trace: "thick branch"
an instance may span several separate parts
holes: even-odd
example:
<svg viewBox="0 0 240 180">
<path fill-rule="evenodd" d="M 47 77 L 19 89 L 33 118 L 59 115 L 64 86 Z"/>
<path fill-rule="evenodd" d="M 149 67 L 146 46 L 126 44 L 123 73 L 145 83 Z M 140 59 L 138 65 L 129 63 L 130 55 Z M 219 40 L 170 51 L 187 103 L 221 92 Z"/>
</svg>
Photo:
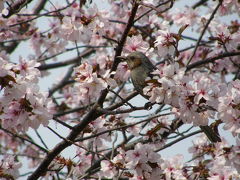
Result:
<svg viewBox="0 0 240 180">
<path fill-rule="evenodd" d="M 36 14 L 40 13 L 43 8 L 45 7 L 47 0 L 42 0 L 38 1 L 38 2 L 35 8 L 34 9 L 33 13 Z"/>
<path fill-rule="evenodd" d="M 74 130 L 72 130 L 66 139 L 69 141 L 62 140 L 59 144 L 57 144 L 53 150 L 48 153 L 48 154 L 41 163 L 38 168 L 34 171 L 32 175 L 28 177 L 28 180 L 36 180 L 46 172 L 48 167 L 55 157 L 62 151 L 66 148 L 72 144 L 70 142 L 75 140 L 75 139 L 78 135 L 89 123 L 90 122 L 103 114 L 101 114 L 96 110 L 98 106 L 95 104 L 89 112 L 78 125 L 74 126 Z"/>
<path fill-rule="evenodd" d="M 72 144 L 78 135 L 89 123 L 97 118 L 104 114 L 97 110 L 99 106 L 96 102 L 95 104 L 89 112 L 78 125 L 74 126 L 73 129 L 70 133 L 66 139 L 67 141 L 64 140 L 57 145 L 56 145 L 54 149 L 48 153 L 48 154 L 44 159 L 37 169 L 36 169 L 32 175 L 28 177 L 28 180 L 35 180 L 37 179 L 47 171 L 47 168 L 53 160 L 59 153 Z M 121 102 L 111 106 L 112 107 L 110 107 L 106 109 L 112 110 L 119 107 L 123 105 L 124 103 L 122 100 Z M 138 94 L 135 92 L 132 93 L 132 94 L 128 96 L 125 100 L 129 100 Z"/>
<path fill-rule="evenodd" d="M 138 7 L 138 3 L 135 1 L 134 1 L 130 17 L 129 18 L 128 22 L 124 31 L 117 47 L 116 46 L 116 51 L 113 64 L 111 68 L 111 72 L 116 71 L 117 67 L 120 62 L 120 60 L 116 57 L 120 56 L 123 49 L 124 44 L 127 38 L 129 32 L 134 23 L 134 19 L 136 15 Z M 98 104 L 101 105 L 102 105 L 107 95 L 108 91 L 106 88 L 105 90 L 103 90 L 101 95 L 99 99 L 98 100 Z"/>
</svg>

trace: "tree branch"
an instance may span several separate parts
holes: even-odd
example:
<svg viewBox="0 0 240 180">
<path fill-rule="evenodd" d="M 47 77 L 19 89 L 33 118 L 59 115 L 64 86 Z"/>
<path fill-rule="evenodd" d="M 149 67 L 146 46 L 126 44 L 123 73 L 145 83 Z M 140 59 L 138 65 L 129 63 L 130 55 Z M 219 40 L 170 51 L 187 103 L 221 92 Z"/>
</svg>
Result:
<svg viewBox="0 0 240 180">
<path fill-rule="evenodd" d="M 65 140 L 56 145 L 48 154 L 40 164 L 38 168 L 34 171 L 32 175 L 28 177 L 28 180 L 35 180 L 38 178 L 47 171 L 47 168 L 52 161 L 59 153 L 72 144 L 71 142 L 74 142 L 75 139 L 78 135 L 89 123 L 97 118 L 104 114 L 97 110 L 99 107 L 98 103 L 95 103 L 91 109 L 79 124 L 71 128 L 73 129 L 67 137 L 68 138 L 64 138 L 68 141 L 65 141 Z M 112 110 L 121 106 L 125 103 L 121 101 L 121 102 L 118 103 L 113 105 L 105 109 L 111 110 L 112 108 Z M 129 100 L 134 97 L 139 93 L 136 92 L 134 92 L 128 96 L 125 100 Z"/>
<path fill-rule="evenodd" d="M 33 0 L 18 0 L 12 3 L 13 4 L 8 4 L 8 2 L 6 3 L 10 6 L 6 9 L 8 9 L 8 14 L 6 15 L 3 14 L 2 17 L 7 18 L 8 18 L 17 13 L 23 8 Z"/>
<path fill-rule="evenodd" d="M 139 6 L 136 0 L 133 3 L 132 10 L 125 29 L 122 35 L 117 47 L 116 46 L 116 51 L 112 67 L 111 68 L 111 72 L 116 71 L 117 67 L 120 62 L 120 60 L 116 57 L 120 56 L 124 46 L 124 44 L 127 38 L 129 32 L 134 23 L 134 19 L 136 15 L 138 7 Z M 98 100 L 98 104 L 101 105 L 102 105 L 108 93 L 108 90 L 106 89 L 102 91 L 101 95 Z"/>
<path fill-rule="evenodd" d="M 38 67 L 39 70 L 47 70 L 55 68 L 57 68 L 72 64 L 76 63 L 82 59 L 80 58 L 83 58 L 90 55 L 91 54 L 95 52 L 95 50 L 93 49 L 85 49 L 87 50 L 83 51 L 79 57 L 72 58 L 72 59 L 61 62 L 49 64 L 45 64 Z"/>
<path fill-rule="evenodd" d="M 200 44 L 204 34 L 205 34 L 206 31 L 210 23 L 213 19 L 217 11 L 222 4 L 222 0 L 220 0 L 218 4 L 215 8 L 207 22 L 206 25 L 205 25 L 203 30 L 197 42 L 194 50 L 191 57 L 190 58 L 187 64 L 187 65 L 190 64 L 191 61 L 195 55 L 196 52 L 199 46 L 199 44 Z"/>
<path fill-rule="evenodd" d="M 51 150 L 40 164 L 37 169 L 33 172 L 33 174 L 28 177 L 28 180 L 35 180 L 37 179 L 46 172 L 48 167 L 53 160 L 59 153 L 72 144 L 71 142 L 73 142 L 78 135 L 89 123 L 90 122 L 98 117 L 102 114 L 97 111 L 97 109 L 98 105 L 96 103 L 92 108 L 79 124 L 73 127 L 74 128 L 67 137 L 66 140 L 61 141 L 59 144 L 58 144 Z"/>
<path fill-rule="evenodd" d="M 173 0 L 168 0 L 168 1 L 161 3 L 155 7 L 155 9 L 163 5 L 165 5 L 169 3 L 171 3 L 169 7 L 160 12 L 161 13 L 162 13 L 168 10 L 173 7 Z M 154 9 L 152 7 L 151 9 L 147 11 L 134 20 L 134 24 L 136 22 L 149 13 Z"/>
<path fill-rule="evenodd" d="M 229 53 L 225 53 L 214 57 L 208 58 L 204 60 L 200 61 L 198 61 L 189 65 L 187 65 L 187 67 L 186 71 L 188 71 L 192 69 L 202 65 L 205 64 L 215 62 L 213 61 L 218 60 L 224 58 L 233 56 L 237 56 L 240 55 L 240 52 L 231 52 Z"/>
<path fill-rule="evenodd" d="M 208 0 L 201 0 L 199 1 L 192 6 L 193 9 L 195 9 L 200 6 L 205 5 L 206 5 Z"/>
<path fill-rule="evenodd" d="M 7 53 L 11 54 L 17 47 L 21 41 L 16 41 L 12 42 L 9 46 L 4 46 L 0 48 L 3 48 L 5 50 L 6 50 Z M 46 0 L 43 0 L 39 1 L 39 3 L 34 7 L 33 11 L 35 14 L 39 14 L 44 7 L 46 3 Z"/>
<path fill-rule="evenodd" d="M 16 137 L 22 140 L 30 143 L 31 144 L 32 144 L 41 150 L 46 153 L 48 153 L 48 150 L 42 147 L 34 142 L 30 140 L 15 133 L 10 131 L 9 130 L 4 128 L 0 126 L 0 129 L 7 133 L 13 135 L 11 136 Z"/>
<path fill-rule="evenodd" d="M 193 132 L 188 134 L 188 135 L 183 136 L 171 142 L 156 150 L 154 151 L 157 152 L 158 152 L 171 146 L 187 138 L 200 133 L 203 131 L 201 130 L 200 130 Z"/>
</svg>

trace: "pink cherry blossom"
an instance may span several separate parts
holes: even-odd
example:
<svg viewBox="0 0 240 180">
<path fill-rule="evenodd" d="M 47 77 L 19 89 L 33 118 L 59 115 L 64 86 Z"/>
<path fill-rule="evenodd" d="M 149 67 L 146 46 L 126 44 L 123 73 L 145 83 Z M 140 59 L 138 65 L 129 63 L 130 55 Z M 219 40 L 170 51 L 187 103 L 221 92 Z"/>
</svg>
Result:
<svg viewBox="0 0 240 180">
<path fill-rule="evenodd" d="M 174 55 L 176 48 L 175 50 L 176 46 L 176 41 L 173 36 L 169 31 L 159 30 L 157 34 L 157 37 L 155 43 L 155 48 L 156 46 L 158 50 L 158 54 L 162 57 L 164 57 L 168 55 Z"/>
<path fill-rule="evenodd" d="M 112 178 L 117 174 L 117 170 L 113 163 L 106 160 L 102 160 L 104 161 L 101 161 L 101 171 L 103 172 L 102 174 L 103 176 L 108 178 Z"/>
<path fill-rule="evenodd" d="M 170 159 L 163 160 L 165 161 L 161 164 L 161 168 L 165 170 L 163 171 L 166 177 L 166 179 L 170 180 L 170 179 L 174 178 L 175 179 L 183 179 L 183 180 L 187 179 L 187 178 L 183 176 L 182 168 L 183 166 L 182 160 L 183 162 L 183 156 L 178 154 L 178 155 L 175 156 Z"/>
<path fill-rule="evenodd" d="M 180 9 L 179 8 L 174 11 L 172 16 L 171 18 L 175 20 L 174 23 L 180 26 L 182 26 L 184 24 L 188 24 L 192 26 L 195 24 L 196 24 L 198 17 L 199 19 L 198 15 L 199 17 L 197 10 L 190 8 L 188 6 L 184 7 L 186 8 Z"/>
<path fill-rule="evenodd" d="M 15 161 L 13 156 L 6 156 L 2 159 L 1 160 L 0 164 L 1 176 L 9 177 L 13 179 L 19 177 L 19 168 L 23 165 L 19 162 Z"/>
<path fill-rule="evenodd" d="M 128 38 L 126 43 L 125 50 L 125 51 L 129 53 L 130 52 L 138 51 L 142 52 L 146 52 L 149 48 L 149 44 L 145 42 L 143 41 L 145 40 L 143 40 L 141 35 L 136 35 L 138 36 L 133 36 Z"/>
</svg>

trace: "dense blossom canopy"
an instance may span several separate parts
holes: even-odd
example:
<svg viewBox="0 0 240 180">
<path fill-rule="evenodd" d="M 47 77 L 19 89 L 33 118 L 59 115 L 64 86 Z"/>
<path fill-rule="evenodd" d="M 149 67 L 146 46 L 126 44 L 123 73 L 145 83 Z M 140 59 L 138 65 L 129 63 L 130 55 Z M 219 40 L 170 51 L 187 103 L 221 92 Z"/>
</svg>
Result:
<svg viewBox="0 0 240 180">
<path fill-rule="evenodd" d="M 41 177 L 45 179 L 99 179 L 162 180 L 189 180 L 202 179 L 215 180 L 240 179 L 240 26 L 240 2 L 236 0 L 200 0 L 196 1 L 172 0 L 72 0 L 51 1 L 47 0 L 1 0 L 0 5 L 0 150 L 0 179 L 16 179 L 21 177 L 35 180 Z M 156 68 L 146 80 L 146 87 L 142 90 L 149 102 L 138 96 L 129 79 L 130 72 L 127 63 L 119 60 L 118 56 L 125 56 L 134 51 L 142 52 L 152 61 Z M 192 143 L 188 148 L 191 159 L 184 158 L 185 154 L 178 149 L 169 157 L 162 156 L 162 151 L 178 144 L 184 144 L 187 138 L 191 138 Z M 209 125 L 216 133 L 220 132 L 221 142 L 212 143 L 197 126 Z M 61 141 L 51 140 L 47 142 L 39 130 L 47 131 L 49 139 L 57 136 Z M 63 152 L 71 147 L 71 155 L 65 156 Z M 54 74 L 61 75 L 54 79 Z"/>
</svg>

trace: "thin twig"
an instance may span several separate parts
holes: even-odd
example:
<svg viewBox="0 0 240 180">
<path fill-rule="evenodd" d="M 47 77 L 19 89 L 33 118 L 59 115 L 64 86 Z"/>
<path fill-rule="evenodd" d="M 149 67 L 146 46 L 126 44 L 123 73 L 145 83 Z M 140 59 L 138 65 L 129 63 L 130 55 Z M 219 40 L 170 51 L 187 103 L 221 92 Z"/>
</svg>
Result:
<svg viewBox="0 0 240 180">
<path fill-rule="evenodd" d="M 163 116 L 171 115 L 171 113 L 168 113 L 164 114 L 160 114 L 152 116 L 148 118 L 135 123 L 133 123 L 126 125 L 114 128 L 100 132 L 96 134 L 85 137 L 79 138 L 74 141 L 78 141 L 83 142 L 85 140 L 100 136 L 101 135 L 106 133 L 110 133 L 110 132 L 123 129 L 127 129 L 128 128 L 142 123 L 147 121 L 147 122 L 152 120 L 153 119 Z"/>
<path fill-rule="evenodd" d="M 171 3 L 169 7 L 170 8 L 167 8 L 159 13 L 162 13 L 171 8 L 172 8 L 173 4 L 173 0 L 168 0 L 168 1 L 161 3 L 154 8 L 157 8 L 161 6 L 169 3 L 170 2 Z M 152 11 L 153 10 L 151 7 L 151 9 L 147 11 L 134 20 L 134 23 L 141 19 L 143 17 Z"/>
<path fill-rule="evenodd" d="M 40 70 L 47 70 L 55 68 L 57 68 L 72 64 L 79 62 L 81 59 L 82 58 L 83 58 L 90 55 L 91 54 L 95 52 L 95 50 L 93 49 L 87 49 L 83 51 L 80 56 L 73 58 L 69 60 L 67 60 L 63 62 L 54 63 L 50 64 L 44 64 L 38 67 L 36 67 Z"/>
<path fill-rule="evenodd" d="M 48 149 L 47 145 L 46 144 L 43 140 L 41 136 L 36 129 L 35 132 L 37 136 L 40 140 L 45 148 Z"/>
<path fill-rule="evenodd" d="M 91 104 L 84 106 L 82 106 L 70 109 L 70 110 L 59 112 L 55 114 L 54 113 L 54 117 L 58 117 L 63 116 L 67 114 L 70 114 L 71 113 L 80 111 L 90 107 L 94 105 L 94 103 L 91 103 Z"/>
<path fill-rule="evenodd" d="M 73 48 L 67 48 L 63 51 L 60 52 L 44 58 L 37 61 L 40 62 L 45 61 L 56 57 L 63 54 L 64 53 L 75 50 L 78 48 L 86 48 L 90 49 L 105 48 L 112 48 L 112 46 L 104 46 L 106 45 L 99 46 L 83 45 L 82 46 L 78 46 Z"/>
<path fill-rule="evenodd" d="M 135 107 L 131 105 L 128 101 L 124 101 L 126 100 L 122 98 L 118 93 L 117 91 L 117 93 L 114 91 L 110 89 L 108 90 L 117 96 L 115 97 L 119 97 L 121 100 L 122 101 L 128 105 L 132 108 L 136 108 Z"/>
<path fill-rule="evenodd" d="M 113 97 L 110 103 L 111 106 L 115 101 L 119 95 L 119 94 L 124 87 L 126 83 L 125 81 L 123 84 L 122 82 L 122 84 L 118 89 L 115 96 Z"/>
<path fill-rule="evenodd" d="M 48 150 L 42 147 L 34 142 L 29 140 L 30 139 L 26 139 L 26 138 L 19 135 L 4 128 L 0 126 L 0 129 L 7 133 L 13 135 L 11 136 L 16 137 L 24 141 L 26 141 L 30 143 L 31 144 L 32 144 L 41 150 L 46 153 L 48 153 Z"/>
<path fill-rule="evenodd" d="M 9 26 L 9 27 L 13 27 L 23 24 L 30 22 L 43 16 L 45 16 L 49 14 L 59 13 L 59 12 L 64 10 L 71 6 L 74 2 L 75 3 L 76 0 L 72 0 L 74 1 L 70 4 L 62 8 L 60 8 L 56 10 L 41 14 L 30 14 L 33 16 L 35 15 L 36 17 L 23 21 L 10 25 Z"/>
<path fill-rule="evenodd" d="M 171 142 L 156 150 L 154 151 L 157 152 L 158 152 L 171 146 L 181 141 L 182 140 L 183 140 L 194 135 L 198 134 L 202 132 L 203 131 L 199 130 L 194 132 L 188 134 L 188 135 L 181 136 L 181 137 Z"/>
<path fill-rule="evenodd" d="M 60 124 L 68 128 L 69 129 L 73 129 L 73 127 L 62 121 L 55 117 L 53 117 L 53 121 L 54 120 Z"/>
<path fill-rule="evenodd" d="M 210 23 L 213 19 L 217 11 L 221 5 L 222 4 L 222 0 L 220 0 L 218 4 L 215 8 L 207 22 L 205 26 L 204 27 L 204 28 L 197 42 L 194 50 L 191 57 L 190 58 L 187 64 L 188 65 L 189 65 L 195 55 L 196 52 L 203 37 Z"/>
<path fill-rule="evenodd" d="M 186 71 L 188 71 L 192 69 L 202 65 L 204 64 L 211 63 L 217 60 L 228 57 L 233 56 L 238 56 L 240 55 L 240 51 L 236 52 L 231 52 L 222 54 L 214 57 L 208 58 L 204 60 L 195 62 L 189 65 L 187 65 L 187 67 Z"/>
</svg>

